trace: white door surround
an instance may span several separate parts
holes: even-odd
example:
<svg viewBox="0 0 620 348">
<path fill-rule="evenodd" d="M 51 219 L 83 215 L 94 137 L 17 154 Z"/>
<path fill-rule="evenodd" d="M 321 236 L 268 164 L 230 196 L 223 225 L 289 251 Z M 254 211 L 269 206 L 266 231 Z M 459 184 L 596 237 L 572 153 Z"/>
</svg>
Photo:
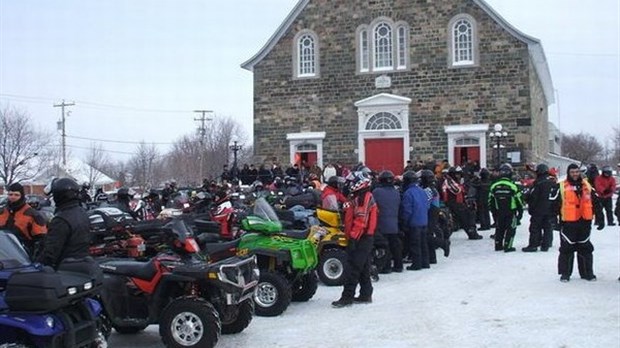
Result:
<svg viewBox="0 0 620 348">
<path fill-rule="evenodd" d="M 317 158 L 317 165 L 323 168 L 323 141 L 326 135 L 326 132 L 304 132 L 300 133 L 291 133 L 287 134 L 287 139 L 289 142 L 290 164 L 295 164 L 295 156 L 298 151 L 298 147 L 304 145 L 311 145 L 316 146 Z"/>
<path fill-rule="evenodd" d="M 410 158 L 409 120 L 409 106 L 412 100 L 409 98 L 385 93 L 381 93 L 359 101 L 354 104 L 358 111 L 358 160 L 365 163 L 365 139 L 398 138 L 403 138 L 403 157 L 405 161 Z"/>
<path fill-rule="evenodd" d="M 454 151 L 455 147 L 463 147 L 467 145 L 461 144 L 457 145 L 458 140 L 471 139 L 477 139 L 480 149 L 480 168 L 487 168 L 487 133 L 489 129 L 489 124 L 471 124 L 469 125 L 453 125 L 444 127 L 445 132 L 448 136 L 448 160 L 451 165 L 455 164 Z"/>
</svg>

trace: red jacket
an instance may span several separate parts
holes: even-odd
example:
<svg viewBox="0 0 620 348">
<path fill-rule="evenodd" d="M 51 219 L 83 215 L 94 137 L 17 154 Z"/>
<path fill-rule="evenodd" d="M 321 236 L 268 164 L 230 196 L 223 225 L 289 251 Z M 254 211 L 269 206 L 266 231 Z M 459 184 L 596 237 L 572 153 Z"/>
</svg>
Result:
<svg viewBox="0 0 620 348">
<path fill-rule="evenodd" d="M 363 203 L 359 206 L 357 197 L 355 197 L 350 201 L 345 204 L 344 212 L 345 214 L 344 221 L 345 233 L 349 239 L 359 240 L 363 235 L 374 235 L 377 225 L 378 209 L 371 192 L 366 192 L 364 198 Z"/>
<path fill-rule="evenodd" d="M 600 198 L 611 198 L 616 190 L 616 182 L 613 176 L 606 177 L 602 175 L 598 175 L 595 180 L 595 189 L 597 193 Z"/>
<path fill-rule="evenodd" d="M 331 195 L 335 195 L 338 203 L 343 204 L 345 203 L 347 199 L 346 198 L 341 192 L 334 188 L 330 186 L 326 186 L 321 193 L 321 201 L 323 201 L 327 196 Z"/>
</svg>

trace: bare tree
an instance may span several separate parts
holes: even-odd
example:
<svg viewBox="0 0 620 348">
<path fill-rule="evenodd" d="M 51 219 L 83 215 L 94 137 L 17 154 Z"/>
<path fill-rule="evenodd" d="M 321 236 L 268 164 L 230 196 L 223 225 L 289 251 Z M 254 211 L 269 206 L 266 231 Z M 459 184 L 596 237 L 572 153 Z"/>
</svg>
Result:
<svg viewBox="0 0 620 348">
<path fill-rule="evenodd" d="M 198 136 L 185 135 L 174 143 L 172 149 L 168 154 L 166 160 L 166 166 L 168 170 L 165 177 L 173 178 L 184 184 L 190 184 L 195 185 L 201 183 L 201 178 L 199 178 L 201 149 L 200 140 Z"/>
<path fill-rule="evenodd" d="M 27 180 L 34 178 L 43 171 L 44 167 L 41 163 L 45 162 L 42 156 L 49 152 L 50 139 L 50 135 L 35 128 L 29 115 L 24 111 L 13 108 L 7 106 L 0 111 L 0 180 L 8 185 L 16 181 Z M 38 155 L 40 157 L 35 160 Z"/>
<path fill-rule="evenodd" d="M 133 176 L 133 184 L 138 186 L 143 189 L 155 185 L 157 182 L 156 178 L 158 171 L 161 167 L 158 162 L 159 152 L 154 144 L 147 144 L 141 141 L 136 150 L 136 154 L 131 158 L 129 163 Z"/>
<path fill-rule="evenodd" d="M 97 182 L 101 177 L 103 171 L 109 161 L 109 157 L 100 144 L 92 143 L 90 149 L 85 158 L 85 162 L 88 166 L 88 177 L 89 183 L 91 187 L 95 186 Z"/>
<path fill-rule="evenodd" d="M 614 163 L 620 163 L 620 127 L 614 127 L 613 130 L 611 138 L 612 146 L 610 150 L 610 160 Z"/>
<path fill-rule="evenodd" d="M 599 140 L 590 134 L 581 132 L 582 133 L 570 135 L 563 134 L 562 143 L 562 151 L 565 156 L 584 162 L 592 162 L 600 159 L 604 154 L 604 149 Z"/>
</svg>

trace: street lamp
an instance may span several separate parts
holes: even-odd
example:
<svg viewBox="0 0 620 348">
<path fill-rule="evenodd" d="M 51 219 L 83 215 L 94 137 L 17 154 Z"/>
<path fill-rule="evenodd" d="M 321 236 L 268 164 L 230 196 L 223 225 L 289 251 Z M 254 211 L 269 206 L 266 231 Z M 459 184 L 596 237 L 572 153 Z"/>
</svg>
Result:
<svg viewBox="0 0 620 348">
<path fill-rule="evenodd" d="M 238 142 L 235 140 L 232 145 L 229 146 L 230 150 L 234 151 L 233 152 L 233 163 L 232 176 L 235 181 L 238 179 L 238 175 L 237 170 L 238 172 L 237 159 L 237 153 L 242 149 L 242 145 L 238 145 Z"/>
<path fill-rule="evenodd" d="M 501 164 L 501 140 L 502 138 L 506 138 L 509 134 L 507 132 L 503 130 L 503 126 L 502 125 L 498 123 L 499 124 L 495 124 L 493 130 L 489 135 L 491 139 L 496 141 L 496 145 L 493 146 L 497 149 L 496 165 L 496 169 L 500 169 L 499 168 Z"/>
</svg>

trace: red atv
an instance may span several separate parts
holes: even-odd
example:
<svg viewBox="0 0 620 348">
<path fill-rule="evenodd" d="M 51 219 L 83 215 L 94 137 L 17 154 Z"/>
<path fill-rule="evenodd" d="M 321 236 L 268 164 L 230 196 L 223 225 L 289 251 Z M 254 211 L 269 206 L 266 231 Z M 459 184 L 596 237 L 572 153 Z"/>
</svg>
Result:
<svg viewBox="0 0 620 348">
<path fill-rule="evenodd" d="M 162 240 L 168 241 L 169 249 L 146 262 L 123 260 L 101 260 L 100 267 L 104 273 L 104 287 L 101 296 L 108 324 L 119 332 L 127 334 L 139 332 L 152 324 L 159 324 L 161 338 L 167 347 L 213 347 L 217 342 L 221 333 L 228 334 L 241 332 L 250 324 L 254 310 L 252 296 L 258 281 L 259 274 L 255 257 L 245 258 L 231 257 L 215 263 L 207 263 L 199 252 L 199 247 L 181 219 L 176 219 L 164 226 L 161 233 L 168 234 Z"/>
</svg>

